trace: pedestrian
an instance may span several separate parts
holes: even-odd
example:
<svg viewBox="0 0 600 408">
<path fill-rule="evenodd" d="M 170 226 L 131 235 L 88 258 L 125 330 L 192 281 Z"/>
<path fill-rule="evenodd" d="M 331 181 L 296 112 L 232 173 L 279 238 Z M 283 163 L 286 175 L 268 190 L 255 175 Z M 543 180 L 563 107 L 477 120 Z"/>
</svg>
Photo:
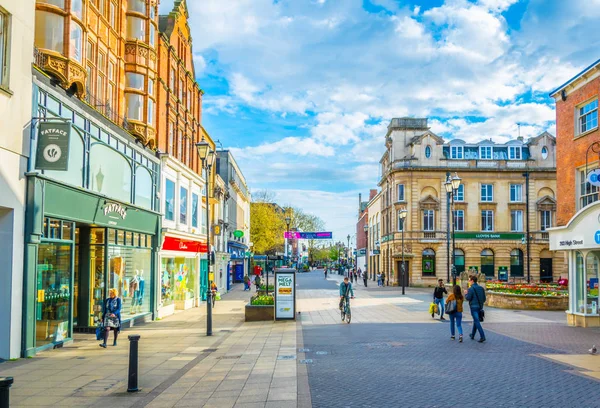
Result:
<svg viewBox="0 0 600 408">
<path fill-rule="evenodd" d="M 102 317 L 105 329 L 103 341 L 100 345 L 100 347 L 106 348 L 109 333 L 112 329 L 114 333 L 114 339 L 113 346 L 117 346 L 117 338 L 120 331 L 121 323 L 121 316 L 122 300 L 117 295 L 117 290 L 113 288 L 109 290 L 109 298 L 103 303 L 103 312 Z"/>
<path fill-rule="evenodd" d="M 213 282 L 215 281 L 211 282 L 210 288 L 212 295 L 212 309 L 213 307 L 214 309 L 217 296 L 218 288 L 215 282 Z"/>
<path fill-rule="evenodd" d="M 354 274 L 354 279 L 357 284 L 358 281 L 358 275 L 355 269 Z"/>
<path fill-rule="evenodd" d="M 386 277 L 385 272 L 382 272 L 381 275 L 381 279 L 382 283 L 381 285 L 382 287 L 385 286 L 385 281 Z"/>
<path fill-rule="evenodd" d="M 459 337 L 459 342 L 463 342 L 462 318 L 463 308 L 463 303 L 464 299 L 459 285 L 454 285 L 452 289 L 452 293 L 447 297 L 446 304 L 446 311 L 450 318 L 450 322 L 451 340 L 455 340 L 455 323 L 458 331 Z"/>
<path fill-rule="evenodd" d="M 481 323 L 483 319 L 484 315 L 483 307 L 486 300 L 485 290 L 477 282 L 477 276 L 469 276 L 469 282 L 470 286 L 466 293 L 466 299 L 469 303 L 470 308 L 473 321 L 472 333 L 469 335 L 472 340 L 474 340 L 476 332 L 478 330 L 481 338 L 477 341 L 481 343 L 487 341 Z"/>
<path fill-rule="evenodd" d="M 250 277 L 247 275 L 245 275 L 244 278 L 244 291 L 250 290 L 251 280 L 250 282 Z"/>
<path fill-rule="evenodd" d="M 326 266 L 324 269 L 324 278 L 327 279 L 327 275 L 328 271 Z"/>
<path fill-rule="evenodd" d="M 444 294 L 448 294 L 447 290 L 444 285 L 443 279 L 438 279 L 438 286 L 435 287 L 433 295 L 433 300 L 438 306 L 440 316 L 440 320 L 445 320 L 444 315 Z M 435 316 L 432 312 L 432 318 Z"/>
<path fill-rule="evenodd" d="M 381 273 L 377 273 L 377 277 L 378 287 L 381 286 Z"/>
<path fill-rule="evenodd" d="M 255 285 L 257 293 L 260 288 L 261 283 L 261 279 L 259 275 L 256 275 L 255 280 Z"/>
<path fill-rule="evenodd" d="M 365 272 L 364 274 L 363 272 L 363 278 L 364 286 L 367 287 L 367 283 L 368 279 L 366 271 Z"/>
</svg>

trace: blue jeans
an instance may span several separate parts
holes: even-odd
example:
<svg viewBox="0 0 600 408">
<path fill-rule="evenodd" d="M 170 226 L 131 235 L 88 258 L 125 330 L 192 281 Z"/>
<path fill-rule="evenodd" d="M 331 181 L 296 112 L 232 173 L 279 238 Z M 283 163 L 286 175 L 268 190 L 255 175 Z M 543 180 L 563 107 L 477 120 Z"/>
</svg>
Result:
<svg viewBox="0 0 600 408">
<path fill-rule="evenodd" d="M 485 334 L 482 327 L 479 317 L 479 315 L 480 309 L 475 309 L 471 308 L 471 313 L 473 320 L 473 325 L 472 332 L 471 336 L 474 337 L 476 333 L 476 331 L 479 331 L 480 337 L 480 339 L 485 339 Z"/>
<path fill-rule="evenodd" d="M 451 336 L 455 337 L 455 323 L 456 321 L 456 326 L 458 330 L 458 334 L 461 336 L 463 335 L 462 324 L 462 312 L 457 312 L 453 313 L 449 313 L 450 321 Z"/>
<path fill-rule="evenodd" d="M 444 308 L 445 306 L 443 297 L 442 299 L 434 298 L 434 301 L 438 306 L 440 313 L 440 318 L 442 318 L 444 314 Z"/>
</svg>

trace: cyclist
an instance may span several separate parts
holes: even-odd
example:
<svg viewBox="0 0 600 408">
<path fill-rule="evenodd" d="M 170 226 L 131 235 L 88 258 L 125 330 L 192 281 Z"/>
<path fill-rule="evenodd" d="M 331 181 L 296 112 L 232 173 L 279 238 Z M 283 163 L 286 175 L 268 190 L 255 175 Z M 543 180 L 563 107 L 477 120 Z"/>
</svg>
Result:
<svg viewBox="0 0 600 408">
<path fill-rule="evenodd" d="M 354 299 L 354 293 L 352 288 L 352 284 L 349 281 L 348 277 L 345 277 L 343 282 L 340 285 L 340 301 L 339 306 L 340 310 L 343 310 L 343 304 L 344 300 L 348 303 L 350 298 Z"/>
</svg>

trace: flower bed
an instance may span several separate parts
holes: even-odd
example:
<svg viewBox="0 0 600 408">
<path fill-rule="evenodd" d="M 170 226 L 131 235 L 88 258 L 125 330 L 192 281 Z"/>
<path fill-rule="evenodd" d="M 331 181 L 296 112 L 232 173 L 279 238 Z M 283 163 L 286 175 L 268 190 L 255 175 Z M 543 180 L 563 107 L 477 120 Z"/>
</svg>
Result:
<svg viewBox="0 0 600 408">
<path fill-rule="evenodd" d="M 270 321 L 274 320 L 274 300 L 273 296 L 262 295 L 258 295 L 252 297 L 250 301 L 245 307 L 245 321 Z"/>
<path fill-rule="evenodd" d="M 261 305 L 259 306 L 274 305 L 274 300 L 273 296 L 269 295 L 264 295 L 262 296 L 255 296 L 251 298 L 251 300 L 250 304 L 254 306 Z"/>
<path fill-rule="evenodd" d="M 568 309 L 568 291 L 566 287 L 554 284 L 513 284 L 498 282 L 488 282 L 486 286 L 487 306 L 508 309 L 537 310 L 546 310 L 563 311 Z"/>
<path fill-rule="evenodd" d="M 568 297 L 568 289 L 567 287 L 555 284 L 546 284 L 542 283 L 536 284 L 514 284 L 498 282 L 486 282 L 486 288 L 488 292 L 501 293 L 519 295 L 543 296 L 546 297 Z"/>
</svg>

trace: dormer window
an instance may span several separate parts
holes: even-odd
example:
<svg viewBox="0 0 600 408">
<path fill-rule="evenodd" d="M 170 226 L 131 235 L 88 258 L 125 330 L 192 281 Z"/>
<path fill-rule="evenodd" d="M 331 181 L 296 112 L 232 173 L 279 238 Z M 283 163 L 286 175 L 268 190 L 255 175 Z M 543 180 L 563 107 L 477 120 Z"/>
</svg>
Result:
<svg viewBox="0 0 600 408">
<path fill-rule="evenodd" d="M 451 146 L 450 149 L 450 155 L 451 159 L 463 159 L 464 155 L 463 148 L 463 146 Z"/>
<path fill-rule="evenodd" d="M 493 156 L 493 147 L 491 146 L 480 146 L 479 149 L 479 155 L 480 159 L 490 160 Z"/>
<path fill-rule="evenodd" d="M 509 154 L 509 159 L 512 160 L 521 160 L 522 158 L 522 148 L 519 146 L 509 146 L 508 150 Z"/>
<path fill-rule="evenodd" d="M 548 155 L 548 149 L 545 145 L 542 149 L 541 153 L 542 157 L 543 160 L 547 159 Z"/>
<path fill-rule="evenodd" d="M 426 158 L 430 158 L 431 156 L 431 146 L 429 145 L 427 145 L 425 149 L 425 156 Z"/>
</svg>

